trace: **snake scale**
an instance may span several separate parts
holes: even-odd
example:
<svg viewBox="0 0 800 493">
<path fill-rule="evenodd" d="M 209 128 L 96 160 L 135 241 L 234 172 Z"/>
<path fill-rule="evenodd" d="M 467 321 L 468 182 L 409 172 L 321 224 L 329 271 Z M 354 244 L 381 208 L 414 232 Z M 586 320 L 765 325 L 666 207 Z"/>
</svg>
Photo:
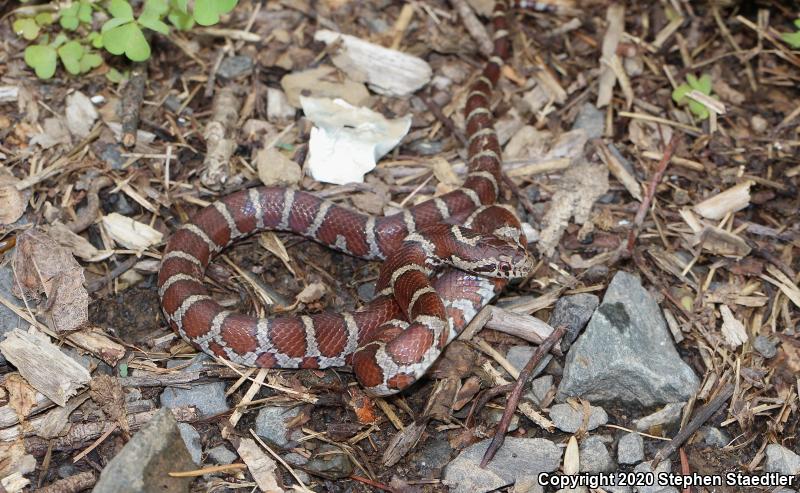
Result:
<svg viewBox="0 0 800 493">
<path fill-rule="evenodd" d="M 507 27 L 507 1 L 497 1 L 493 12 L 494 50 L 480 75 L 470 86 L 465 109 L 468 144 L 468 175 L 462 187 L 389 216 L 379 217 L 364 215 L 294 188 L 258 187 L 231 193 L 199 211 L 190 221 L 176 230 L 167 243 L 157 281 L 162 308 L 172 329 L 198 349 L 245 366 L 284 368 L 325 368 L 350 364 L 363 387 L 374 395 L 389 395 L 404 389 L 421 377 L 445 347 L 510 279 L 527 276 L 534 264 L 524 245 L 519 221 L 509 209 L 496 204 L 501 184 L 501 149 L 494 129 L 490 98 L 511 48 Z M 213 256 L 239 238 L 263 230 L 292 232 L 338 251 L 364 259 L 384 261 L 376 288 L 377 297 L 358 310 L 346 312 L 258 318 L 226 310 L 210 296 L 203 284 L 204 271 Z M 533 2 L 513 2 L 513 7 L 536 8 Z"/>
</svg>

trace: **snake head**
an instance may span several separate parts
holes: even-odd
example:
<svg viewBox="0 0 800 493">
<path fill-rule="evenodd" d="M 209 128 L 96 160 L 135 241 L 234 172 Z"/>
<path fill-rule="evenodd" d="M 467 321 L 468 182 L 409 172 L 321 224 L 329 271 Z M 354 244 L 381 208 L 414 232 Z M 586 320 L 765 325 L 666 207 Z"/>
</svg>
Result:
<svg viewBox="0 0 800 493">
<path fill-rule="evenodd" d="M 527 277 L 533 269 L 534 265 L 533 259 L 526 248 L 513 241 L 489 235 L 482 235 L 481 241 L 475 247 L 476 254 L 470 254 L 468 259 L 463 253 L 461 257 L 451 257 L 452 264 L 458 268 L 479 275 L 503 279 L 517 279 Z"/>
</svg>

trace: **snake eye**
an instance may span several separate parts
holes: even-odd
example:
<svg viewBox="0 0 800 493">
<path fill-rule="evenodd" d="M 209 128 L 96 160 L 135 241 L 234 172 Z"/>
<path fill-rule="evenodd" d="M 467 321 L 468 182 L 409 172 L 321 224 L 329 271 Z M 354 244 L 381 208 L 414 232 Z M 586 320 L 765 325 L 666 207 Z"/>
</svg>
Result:
<svg viewBox="0 0 800 493">
<path fill-rule="evenodd" d="M 511 270 L 511 265 L 507 262 L 504 261 L 499 263 L 498 267 L 500 272 L 504 274 L 509 274 Z"/>
</svg>

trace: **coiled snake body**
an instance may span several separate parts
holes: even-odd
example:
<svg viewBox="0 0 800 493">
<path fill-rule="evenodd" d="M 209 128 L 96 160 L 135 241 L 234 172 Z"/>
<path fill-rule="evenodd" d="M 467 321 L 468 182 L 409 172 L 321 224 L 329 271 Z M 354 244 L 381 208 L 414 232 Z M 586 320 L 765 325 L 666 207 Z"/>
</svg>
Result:
<svg viewBox="0 0 800 493">
<path fill-rule="evenodd" d="M 520 223 L 511 211 L 495 204 L 501 181 L 500 146 L 491 122 L 490 95 L 511 48 L 506 27 L 506 1 L 497 1 L 493 15 L 495 52 L 471 87 L 465 107 L 469 173 L 462 187 L 390 216 L 372 218 L 291 188 L 258 187 L 230 194 L 202 210 L 172 235 L 166 247 L 157 281 L 162 307 L 171 327 L 193 345 L 206 352 L 246 366 L 289 368 L 321 368 L 351 364 L 360 383 L 373 394 L 388 395 L 408 387 L 426 371 L 450 340 L 501 290 L 508 278 L 526 276 L 533 265 L 521 238 Z M 205 269 L 212 256 L 239 238 L 263 230 L 290 231 L 339 251 L 366 259 L 385 260 L 377 285 L 377 297 L 360 309 L 350 312 L 258 318 L 228 311 L 212 299 L 202 283 Z M 445 268 L 432 281 L 433 269 L 445 263 L 457 268 Z M 515 6 L 527 7 L 527 2 L 516 2 Z"/>
</svg>

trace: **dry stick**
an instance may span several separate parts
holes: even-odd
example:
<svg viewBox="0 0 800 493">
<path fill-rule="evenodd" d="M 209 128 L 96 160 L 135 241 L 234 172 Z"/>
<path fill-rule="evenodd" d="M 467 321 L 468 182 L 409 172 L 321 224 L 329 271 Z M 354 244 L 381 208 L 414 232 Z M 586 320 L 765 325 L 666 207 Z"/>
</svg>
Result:
<svg viewBox="0 0 800 493">
<path fill-rule="evenodd" d="M 86 207 L 78 213 L 76 219 L 66 224 L 67 228 L 74 233 L 80 233 L 89 227 L 97 218 L 100 208 L 99 190 L 115 184 L 110 178 L 103 176 L 99 176 L 92 181 L 86 197 L 87 203 Z"/>
<path fill-rule="evenodd" d="M 92 471 L 85 471 L 57 481 L 37 490 L 41 493 L 76 493 L 90 488 L 95 484 L 97 479 Z"/>
<path fill-rule="evenodd" d="M 715 413 L 731 398 L 734 392 L 734 385 L 728 384 L 716 397 L 698 410 L 695 416 L 684 428 L 680 430 L 672 440 L 661 448 L 656 454 L 653 463 L 654 469 L 659 462 L 667 458 L 673 453 L 696 431 Z"/>
<path fill-rule="evenodd" d="M 120 108 L 120 112 L 122 132 L 122 144 L 127 148 L 135 147 L 140 117 L 140 110 L 144 97 L 145 84 L 148 76 L 146 62 L 135 63 L 130 78 L 124 89 Z"/>
<path fill-rule="evenodd" d="M 86 284 L 87 292 L 93 293 L 103 288 L 107 284 L 124 274 L 136 265 L 139 260 L 136 256 L 132 256 L 120 263 L 111 271 L 105 275 Z"/>
<path fill-rule="evenodd" d="M 559 326 L 555 330 L 537 349 L 523 369 L 521 371 L 514 388 L 508 398 L 503 415 L 496 429 L 495 434 L 481 461 L 480 467 L 484 469 L 502 445 L 513 415 L 516 410 L 524 388 L 532 376 L 534 370 L 541 360 L 562 337 L 566 331 L 566 326 Z"/>
<path fill-rule="evenodd" d="M 678 134 L 675 133 L 663 153 L 661 160 L 649 184 L 646 195 L 639 208 L 635 217 L 633 226 L 629 233 L 626 249 L 626 254 L 630 256 L 643 221 L 652 202 L 658 184 L 661 180 L 671 159 L 673 153 L 678 141 Z"/>
</svg>

